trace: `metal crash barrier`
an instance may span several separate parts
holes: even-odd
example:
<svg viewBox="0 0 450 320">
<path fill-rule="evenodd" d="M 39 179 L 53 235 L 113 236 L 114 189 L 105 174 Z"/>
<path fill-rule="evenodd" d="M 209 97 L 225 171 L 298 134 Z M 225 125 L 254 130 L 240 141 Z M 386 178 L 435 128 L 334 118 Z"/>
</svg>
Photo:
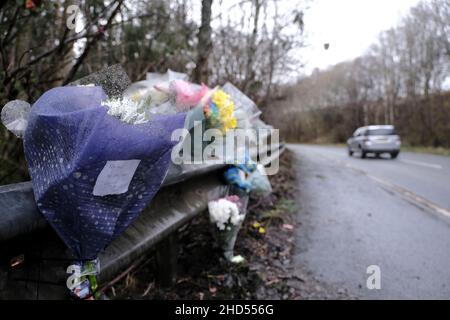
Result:
<svg viewBox="0 0 450 320">
<path fill-rule="evenodd" d="M 226 165 L 222 164 L 209 165 L 205 164 L 176 165 L 172 164 L 160 190 L 151 202 L 129 227 L 100 254 L 101 272 L 98 278 L 101 287 L 121 270 L 128 266 L 152 249 L 156 249 L 157 279 L 161 286 L 171 286 L 176 275 L 176 238 L 178 229 L 207 208 L 208 201 L 224 196 L 227 191 L 227 185 L 222 182 L 222 173 Z M 9 185 L 0 186 L 0 299 L 65 299 L 69 298 L 66 282 L 67 277 L 66 268 L 74 258 L 66 246 L 38 211 L 34 198 L 31 181 Z M 271 144 L 271 150 L 258 150 L 254 145 L 250 150 L 251 156 L 259 158 L 264 152 L 264 157 L 259 159 L 262 164 L 267 165 L 277 159 L 283 150 L 283 144 Z M 122 83 L 107 84 L 109 77 L 86 81 L 113 88 L 118 92 L 129 85 L 125 79 Z"/>
</svg>

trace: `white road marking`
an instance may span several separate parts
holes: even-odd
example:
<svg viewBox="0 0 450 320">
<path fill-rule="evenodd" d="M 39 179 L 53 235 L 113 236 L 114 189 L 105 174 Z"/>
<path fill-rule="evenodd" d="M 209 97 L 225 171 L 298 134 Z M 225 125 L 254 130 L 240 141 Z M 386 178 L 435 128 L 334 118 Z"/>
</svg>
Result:
<svg viewBox="0 0 450 320">
<path fill-rule="evenodd" d="M 410 191 L 392 183 L 384 179 L 379 178 L 374 176 L 363 170 L 351 165 L 348 161 L 329 157 L 330 156 L 322 154 L 319 156 L 323 156 L 350 169 L 360 173 L 367 176 L 367 177 L 380 184 L 387 189 L 398 194 L 407 201 L 419 206 L 430 211 L 440 214 L 450 219 L 450 210 L 443 208 L 429 200 L 418 195 Z M 408 162 L 406 161 L 414 162 L 414 164 L 418 164 L 428 166 L 432 166 L 437 169 L 443 169 L 440 165 L 418 162 L 410 160 L 403 160 L 401 161 Z"/>
<path fill-rule="evenodd" d="M 410 191 L 399 186 L 395 185 L 391 183 L 386 180 L 373 176 L 367 173 L 366 176 L 387 188 L 388 189 L 399 194 L 408 201 L 412 202 L 435 212 L 443 215 L 450 218 L 450 211 Z"/>
<path fill-rule="evenodd" d="M 438 169 L 442 169 L 442 166 L 437 164 L 428 163 L 419 161 L 404 159 L 399 159 L 399 161 L 410 164 L 419 165 L 417 166 L 422 166 L 430 168 Z"/>
<path fill-rule="evenodd" d="M 398 194 L 406 200 L 421 207 L 442 215 L 446 217 L 450 218 L 450 211 L 444 208 L 443 208 L 429 200 L 418 195 L 406 189 L 392 183 L 386 180 L 372 175 L 367 172 L 352 165 L 348 161 L 327 157 L 328 158 L 347 167 L 352 170 L 360 173 L 367 176 L 367 177 L 380 184 L 387 189 Z"/>
</svg>

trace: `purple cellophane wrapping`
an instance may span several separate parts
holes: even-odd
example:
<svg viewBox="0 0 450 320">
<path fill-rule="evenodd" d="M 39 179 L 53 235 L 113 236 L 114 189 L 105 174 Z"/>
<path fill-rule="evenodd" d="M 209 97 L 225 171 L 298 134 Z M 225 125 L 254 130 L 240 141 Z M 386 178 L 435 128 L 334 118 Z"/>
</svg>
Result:
<svg viewBox="0 0 450 320">
<path fill-rule="evenodd" d="M 172 131 L 184 125 L 185 113 L 167 116 L 157 114 L 147 123 L 135 125 L 125 123 L 107 114 L 107 108 L 101 105 L 101 101 L 108 98 L 101 87 L 59 87 L 48 91 L 33 105 L 25 134 L 24 143 L 25 153 L 33 185 L 36 202 L 40 211 L 66 244 L 79 259 L 92 259 L 126 229 L 152 199 L 161 186 L 169 167 L 171 150 L 175 143 L 171 141 Z M 100 196 L 92 195 L 97 178 L 107 162 L 116 160 L 141 160 L 125 193 Z"/>
</svg>

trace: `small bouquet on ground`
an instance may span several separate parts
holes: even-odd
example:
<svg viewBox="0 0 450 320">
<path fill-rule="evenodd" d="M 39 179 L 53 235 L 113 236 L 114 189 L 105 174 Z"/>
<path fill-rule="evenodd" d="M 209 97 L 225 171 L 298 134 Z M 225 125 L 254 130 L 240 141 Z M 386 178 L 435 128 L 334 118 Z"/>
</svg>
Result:
<svg viewBox="0 0 450 320">
<path fill-rule="evenodd" d="M 213 226 L 213 233 L 216 239 L 217 244 L 221 250 L 223 250 L 224 257 L 229 261 L 234 262 L 241 262 L 242 258 L 239 256 L 234 256 L 234 248 L 238 233 L 245 218 L 248 196 L 240 197 L 237 195 L 232 195 L 213 201 L 209 202 L 208 207 L 210 220 Z"/>
</svg>

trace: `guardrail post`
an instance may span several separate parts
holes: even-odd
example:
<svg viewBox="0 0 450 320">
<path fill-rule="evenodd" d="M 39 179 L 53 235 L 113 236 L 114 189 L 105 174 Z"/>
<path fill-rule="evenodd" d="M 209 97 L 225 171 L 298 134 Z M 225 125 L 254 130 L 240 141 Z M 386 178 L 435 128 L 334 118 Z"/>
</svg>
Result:
<svg viewBox="0 0 450 320">
<path fill-rule="evenodd" d="M 161 287 L 167 288 L 173 286 L 176 280 L 177 268 L 178 244 L 178 232 L 173 232 L 159 243 L 158 244 L 156 250 L 157 284 Z"/>
</svg>

